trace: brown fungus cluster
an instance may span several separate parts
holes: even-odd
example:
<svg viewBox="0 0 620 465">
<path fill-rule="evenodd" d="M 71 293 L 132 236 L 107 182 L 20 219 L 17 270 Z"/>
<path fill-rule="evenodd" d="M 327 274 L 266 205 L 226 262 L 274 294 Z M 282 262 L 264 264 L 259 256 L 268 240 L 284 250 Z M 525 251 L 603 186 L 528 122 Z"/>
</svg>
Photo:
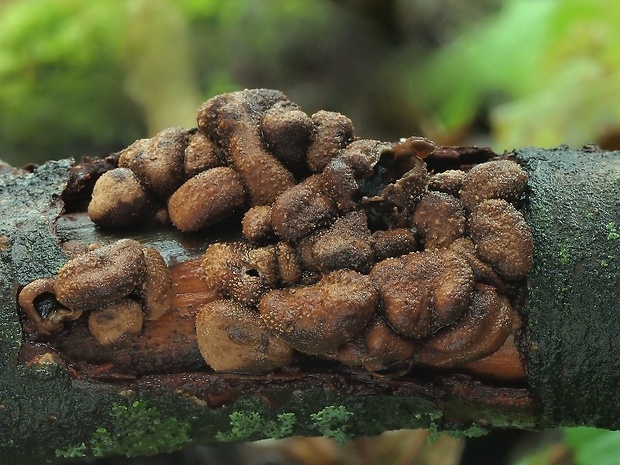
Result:
<svg viewBox="0 0 620 465">
<path fill-rule="evenodd" d="M 84 312 L 88 312 L 88 326 L 92 335 L 103 345 L 112 344 L 124 338 L 141 334 L 144 320 L 157 320 L 170 308 L 172 282 L 168 268 L 160 254 L 155 249 L 144 247 L 137 241 L 130 239 L 123 239 L 111 244 L 78 255 L 67 262 L 59 271 L 55 278 L 41 278 L 26 285 L 19 294 L 19 304 L 36 331 L 43 335 L 48 335 L 61 329 L 65 323 L 80 318 Z M 57 307 L 44 316 L 36 308 L 36 299 L 45 294 L 52 294 L 58 303 Z"/>
<path fill-rule="evenodd" d="M 163 209 L 174 226 L 183 231 L 206 230 L 234 213 L 244 214 L 240 227 L 243 240 L 213 243 L 207 248 L 203 261 L 204 277 L 222 299 L 205 306 L 198 315 L 196 327 L 199 349 L 213 370 L 233 372 L 267 372 L 287 365 L 302 353 L 376 371 L 420 365 L 451 367 L 474 361 L 497 351 L 509 336 L 533 255 L 532 235 L 520 209 L 525 195 L 527 175 L 517 163 L 506 156 L 454 169 L 428 168 L 435 144 L 421 136 L 390 143 L 356 138 L 351 121 L 341 114 L 325 111 L 309 116 L 277 90 L 254 89 L 217 96 L 204 103 L 197 114 L 197 128 L 186 131 L 174 128 L 134 144 L 121 153 L 119 168 L 104 175 L 95 187 L 89 213 L 95 223 L 108 229 L 140 224 Z"/>
</svg>

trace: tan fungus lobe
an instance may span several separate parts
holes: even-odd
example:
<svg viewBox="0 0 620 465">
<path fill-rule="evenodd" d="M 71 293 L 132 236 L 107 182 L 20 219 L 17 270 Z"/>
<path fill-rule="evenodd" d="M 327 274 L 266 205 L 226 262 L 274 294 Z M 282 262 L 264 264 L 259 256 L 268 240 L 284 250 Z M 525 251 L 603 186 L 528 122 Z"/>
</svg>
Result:
<svg viewBox="0 0 620 465">
<path fill-rule="evenodd" d="M 138 302 L 130 299 L 122 299 L 97 309 L 89 313 L 88 324 L 89 331 L 94 338 L 102 345 L 110 345 L 120 341 L 127 337 L 139 335 L 141 333 L 144 319 L 142 308 Z"/>
<path fill-rule="evenodd" d="M 527 184 L 528 176 L 519 164 L 511 160 L 494 160 L 474 166 L 467 174 L 464 179 L 460 194 L 460 199 L 464 204 L 468 211 L 472 211 L 476 205 L 487 199 L 500 198 L 512 203 L 520 199 L 523 194 Z"/>
<path fill-rule="evenodd" d="M 218 155 L 218 149 L 215 143 L 203 134 L 194 129 L 195 132 L 191 132 L 189 136 L 188 143 L 185 149 L 184 156 L 184 172 L 186 180 L 208 169 L 223 165 Z"/>
<path fill-rule="evenodd" d="M 339 113 L 321 110 L 310 117 L 315 127 L 315 133 L 314 138 L 308 150 L 307 157 L 307 163 L 308 167 L 312 173 L 320 173 L 330 161 L 338 155 L 340 151 L 354 140 L 354 130 L 352 122 L 349 118 Z"/>
<path fill-rule="evenodd" d="M 112 244 L 101 247 L 75 258 L 64 265 L 60 270 L 54 282 L 54 291 L 57 301 L 69 309 L 86 311 L 96 309 L 110 302 L 125 297 L 142 284 L 146 267 L 144 255 L 140 243 L 131 239 L 122 239 Z"/>
<path fill-rule="evenodd" d="M 422 237 L 425 249 L 443 248 L 447 247 L 453 242 L 464 235 L 466 224 L 465 210 L 460 200 L 449 194 L 438 192 L 427 192 L 420 200 L 415 209 L 413 217 L 413 221 Z"/>
<path fill-rule="evenodd" d="M 472 238 L 474 242 L 477 256 L 485 262 L 489 264 L 503 277 L 510 280 L 516 280 L 523 279 L 531 269 L 533 258 L 533 239 L 531 231 L 524 217 L 513 205 L 502 199 L 491 199 L 479 203 L 472 212 L 469 219 L 469 225 Z"/>
<path fill-rule="evenodd" d="M 429 181 L 429 190 L 444 192 L 451 195 L 458 197 L 464 180 L 466 176 L 465 172 L 461 170 L 448 170 L 431 175 Z"/>
<path fill-rule="evenodd" d="M 392 368 L 403 368 L 398 362 L 404 362 L 411 358 L 416 347 L 414 341 L 399 335 L 392 330 L 381 315 L 375 314 L 367 325 L 362 331 L 338 348 L 337 359 L 342 363 L 352 366 L 362 366 L 372 372 L 377 372 Z"/>
<path fill-rule="evenodd" d="M 279 238 L 290 243 L 296 243 L 316 230 L 331 224 L 338 212 L 336 206 L 332 200 L 320 190 L 320 179 L 315 175 L 305 180 L 282 193 L 275 201 L 272 207 L 271 220 L 273 229 Z"/>
<path fill-rule="evenodd" d="M 256 305 L 260 299 L 267 291 L 275 286 L 277 281 L 277 266 L 275 249 L 273 245 L 254 249 L 244 242 L 233 242 L 231 243 L 215 243 L 210 245 L 205 252 L 203 260 L 203 269 L 207 282 L 224 297 L 231 298 L 245 305 Z"/>
<path fill-rule="evenodd" d="M 306 160 L 307 151 L 314 134 L 314 126 L 312 121 L 306 113 L 296 108 L 291 108 L 291 104 L 278 104 L 263 113 L 261 124 L 262 132 L 269 151 L 275 155 L 290 171 L 298 175 L 307 173 Z"/>
<path fill-rule="evenodd" d="M 495 271 L 492 266 L 482 261 L 476 254 L 475 246 L 472 240 L 468 237 L 463 237 L 454 241 L 449 247 L 450 250 L 466 261 L 473 271 L 476 283 L 484 283 L 493 286 L 500 292 L 504 292 L 506 288 L 506 285 Z"/>
<path fill-rule="evenodd" d="M 172 281 L 170 272 L 163 258 L 159 252 L 153 248 L 145 247 L 143 249 L 146 267 L 144 280 L 138 292 L 144 307 L 145 318 L 148 320 L 157 320 L 167 312 L 171 305 L 172 295 Z"/>
<path fill-rule="evenodd" d="M 400 256 L 418 250 L 418 243 L 415 233 L 409 228 L 395 228 L 387 230 L 378 230 L 372 233 L 371 240 L 371 244 L 373 249 L 375 260 L 378 262 L 387 258 Z"/>
<path fill-rule="evenodd" d="M 171 222 L 180 230 L 186 232 L 201 230 L 216 223 L 229 216 L 245 204 L 245 190 L 237 173 L 231 167 L 217 167 L 202 172 L 188 180 L 173 193 L 168 202 L 168 210 Z"/>
<path fill-rule="evenodd" d="M 444 249 L 410 253 L 402 257 L 390 258 L 376 264 L 370 272 L 370 276 L 378 289 L 383 306 L 383 312 L 387 320 L 397 333 L 409 338 L 422 338 L 430 336 L 439 329 L 450 324 L 464 312 L 469 302 L 469 296 L 473 288 L 474 279 L 472 270 L 463 259 Z"/>
<path fill-rule="evenodd" d="M 97 181 L 94 187 L 91 200 L 88 207 L 88 215 L 94 223 L 103 228 L 110 229 L 120 229 L 134 227 L 142 224 L 151 214 L 154 206 L 151 198 L 139 181 L 135 174 L 129 168 L 117 168 L 104 173 Z"/>
<path fill-rule="evenodd" d="M 274 238 L 274 233 L 271 220 L 272 210 L 271 206 L 264 205 L 260 205 L 251 208 L 245 213 L 242 222 L 242 232 L 245 238 L 251 242 L 258 244 L 265 243 Z"/>
<path fill-rule="evenodd" d="M 137 141 L 122 152 L 119 159 L 119 166 L 131 169 L 145 187 L 161 200 L 165 201 L 183 182 L 185 178 L 184 165 L 184 152 L 187 145 L 188 134 L 184 129 L 176 127 L 163 130 L 151 139 L 143 139 Z"/>
<path fill-rule="evenodd" d="M 287 286 L 295 284 L 299 282 L 301 278 L 302 271 L 298 262 L 296 250 L 290 245 L 285 242 L 278 242 L 275 246 L 276 257 L 279 281 L 282 285 Z"/>
<path fill-rule="evenodd" d="M 370 233 L 365 212 L 359 210 L 347 214 L 339 218 L 326 230 L 318 232 L 312 242 L 311 253 L 313 266 L 322 272 L 338 269 L 351 269 L 362 272 L 368 271 L 373 263 L 373 250 L 370 243 Z"/>
<path fill-rule="evenodd" d="M 197 115 L 198 127 L 205 135 L 216 134 L 219 143 L 247 189 L 249 206 L 271 205 L 277 196 L 295 184 L 295 178 L 276 157 L 267 151 L 260 130 L 260 120 L 264 112 L 279 102 L 287 102 L 286 97 L 281 92 L 263 89 L 230 93 L 214 97 L 203 104 Z"/>
<path fill-rule="evenodd" d="M 512 329 L 512 309 L 506 298 L 499 296 L 493 287 L 483 286 L 473 292 L 470 301 L 469 307 L 462 317 L 452 325 L 439 331 L 414 354 L 415 361 L 429 365 L 441 367 L 451 367 L 474 361 L 485 357 L 497 351 L 505 342 Z"/>
<path fill-rule="evenodd" d="M 214 370 L 220 372 L 249 373 L 262 373 L 269 372 L 288 365 L 292 362 L 293 351 L 290 346 L 269 332 L 256 312 L 238 303 L 228 300 L 218 300 L 206 304 L 199 313 L 196 320 L 196 331 L 199 350 L 207 364 Z"/>
<path fill-rule="evenodd" d="M 377 291 L 372 281 L 368 276 L 349 270 L 338 270 L 323 276 L 318 283 L 307 286 L 299 286 L 292 288 L 271 290 L 262 298 L 259 304 L 260 315 L 269 330 L 299 351 L 311 354 L 319 354 L 333 351 L 351 337 L 360 331 L 369 322 L 377 302 Z"/>
</svg>

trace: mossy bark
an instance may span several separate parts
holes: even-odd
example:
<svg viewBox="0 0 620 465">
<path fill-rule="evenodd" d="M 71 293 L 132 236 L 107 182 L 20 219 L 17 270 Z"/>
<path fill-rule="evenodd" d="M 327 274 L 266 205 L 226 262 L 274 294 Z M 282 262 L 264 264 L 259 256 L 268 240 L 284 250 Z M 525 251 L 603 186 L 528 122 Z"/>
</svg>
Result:
<svg viewBox="0 0 620 465">
<path fill-rule="evenodd" d="M 526 215 L 535 237 L 535 264 L 530 276 L 524 354 L 527 358 L 528 385 L 501 383 L 453 373 L 418 372 L 403 378 L 377 378 L 361 371 L 312 366 L 307 371 L 261 376 L 217 374 L 207 371 L 149 374 L 135 378 L 107 380 L 73 372 L 49 347 L 38 343 L 25 344 L 16 299 L 18 287 L 36 278 L 54 274 L 65 261 L 54 224 L 62 212 L 61 195 L 69 179 L 70 161 L 50 162 L 28 175 L 4 174 L 0 178 L 0 459 L 16 463 L 64 455 L 95 455 L 130 454 L 125 445 L 115 447 L 116 435 L 157 415 L 165 427 L 145 430 L 134 438 L 137 453 L 167 451 L 191 442 L 210 443 L 219 440 L 251 440 L 269 436 L 339 434 L 338 438 L 372 435 L 391 429 L 423 427 L 477 431 L 481 428 L 504 427 L 534 428 L 576 423 L 620 429 L 620 404 L 615 400 L 620 373 L 620 154 L 592 150 L 573 151 L 563 148 L 551 150 L 525 149 L 514 152 L 530 176 L 530 189 Z M 294 414 L 294 426 L 282 425 L 283 414 Z M 65 226 L 62 240 L 72 239 L 72 229 Z M 193 237 L 184 253 L 197 251 Z M 93 236 L 105 241 L 112 239 L 95 231 Z M 162 233 L 165 239 L 178 235 L 170 231 Z M 238 423 L 231 427 L 231 413 Z"/>
</svg>

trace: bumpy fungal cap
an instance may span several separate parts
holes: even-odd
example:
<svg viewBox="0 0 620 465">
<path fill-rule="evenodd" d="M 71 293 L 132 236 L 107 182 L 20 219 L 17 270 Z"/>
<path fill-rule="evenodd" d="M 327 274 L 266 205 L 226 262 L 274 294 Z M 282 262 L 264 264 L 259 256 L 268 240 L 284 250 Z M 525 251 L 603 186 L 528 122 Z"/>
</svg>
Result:
<svg viewBox="0 0 620 465">
<path fill-rule="evenodd" d="M 474 209 L 469 219 L 470 232 L 476 247 L 476 253 L 483 261 L 491 265 L 500 275 L 510 280 L 518 280 L 524 278 L 531 268 L 533 259 L 533 239 L 531 231 L 522 214 L 513 206 L 504 199 L 493 199 L 481 202 Z"/>
<path fill-rule="evenodd" d="M 375 314 L 365 328 L 357 335 L 338 348 L 337 359 L 342 363 L 352 366 L 362 366 L 368 370 L 374 372 L 396 369 L 401 373 L 403 369 L 409 369 L 408 359 L 413 355 L 416 346 L 413 340 L 402 337 L 393 331 L 381 315 Z"/>
<path fill-rule="evenodd" d="M 383 311 L 387 320 L 397 333 L 409 338 L 423 338 L 429 336 L 439 329 L 450 324 L 464 312 L 468 304 L 474 281 L 472 270 L 465 261 L 445 249 L 420 252 L 416 252 L 397 258 L 390 258 L 376 264 L 370 272 L 370 276 L 378 288 L 383 305 Z"/>
<path fill-rule="evenodd" d="M 184 152 L 187 145 L 188 133 L 181 128 L 176 127 L 163 130 L 151 139 L 143 139 L 137 141 L 122 152 L 119 159 L 119 167 L 125 167 L 131 169 L 142 183 L 161 200 L 165 201 L 184 181 Z"/>
<path fill-rule="evenodd" d="M 142 284 L 146 267 L 145 259 L 140 243 L 131 239 L 122 239 L 112 244 L 104 246 L 70 260 L 60 270 L 54 284 L 54 291 L 56 298 L 63 306 L 75 310 L 93 310 L 112 301 L 125 297 Z"/>
<path fill-rule="evenodd" d="M 528 177 L 524 170 L 515 162 L 511 160 L 496 160 L 479 164 L 473 167 L 467 174 L 463 182 L 460 195 L 461 200 L 469 211 L 473 210 L 477 204 L 487 199 L 500 198 L 512 203 L 520 199 L 524 191 L 527 184 Z"/>
<path fill-rule="evenodd" d="M 294 177 L 277 158 L 266 150 L 260 129 L 260 121 L 265 111 L 279 103 L 288 101 L 282 92 L 263 89 L 255 89 L 220 95 L 205 102 L 200 109 L 197 117 L 199 129 L 207 135 L 215 136 L 225 154 L 241 178 L 247 190 L 249 206 L 271 205 L 277 196 L 296 183 Z"/>
<path fill-rule="evenodd" d="M 143 316 L 142 309 L 139 303 L 130 299 L 123 299 L 90 312 L 88 322 L 88 327 L 91 334 L 101 345 L 110 345 L 120 341 L 127 337 L 141 334 L 143 323 Z"/>
<path fill-rule="evenodd" d="M 345 215 L 337 219 L 328 229 L 317 234 L 312 243 L 311 251 L 313 264 L 319 271 L 328 271 L 338 269 L 351 269 L 362 272 L 369 270 L 373 262 L 373 250 L 370 244 L 370 233 L 365 212 L 358 210 Z"/>
<path fill-rule="evenodd" d="M 458 197 L 464 180 L 466 176 L 465 172 L 461 170 L 447 170 L 442 172 L 436 173 L 431 176 L 429 182 L 429 190 L 444 192 L 451 195 Z"/>
<path fill-rule="evenodd" d="M 224 297 L 228 297 L 246 305 L 256 305 L 260 299 L 267 291 L 275 286 L 277 281 L 277 265 L 275 249 L 273 245 L 259 248 L 251 248 L 248 244 L 241 242 L 215 243 L 210 245 L 205 252 L 203 260 L 203 268 L 207 283 L 220 293 Z"/>
<path fill-rule="evenodd" d="M 168 211 L 170 219 L 177 228 L 184 232 L 197 231 L 209 227 L 227 217 L 244 205 L 245 201 L 245 190 L 238 175 L 231 167 L 216 167 L 200 173 L 187 181 L 175 191 L 168 201 Z"/>
<path fill-rule="evenodd" d="M 306 162 L 307 151 L 314 133 L 314 124 L 307 114 L 290 104 L 277 104 L 263 114 L 261 124 L 262 132 L 269 150 L 292 172 L 298 176 L 307 173 Z"/>
<path fill-rule="evenodd" d="M 117 168 L 104 173 L 97 181 L 94 187 L 91 200 L 88 207 L 88 215 L 94 223 L 103 228 L 110 229 L 119 229 L 135 227 L 142 224 L 150 215 L 154 209 L 154 205 L 150 195 L 146 191 L 132 171 L 126 168 Z"/>
<path fill-rule="evenodd" d="M 418 243 L 415 233 L 409 228 L 396 228 L 388 230 L 378 230 L 372 233 L 371 242 L 376 262 L 381 261 L 387 258 L 400 256 L 418 250 Z"/>
<path fill-rule="evenodd" d="M 246 212 L 242 220 L 242 232 L 245 238 L 251 242 L 259 244 L 267 242 L 274 237 L 271 219 L 272 211 L 271 206 L 264 205 L 260 205 L 251 208 Z"/>
<path fill-rule="evenodd" d="M 354 140 L 354 131 L 352 122 L 349 118 L 337 112 L 325 111 L 320 111 L 312 115 L 311 119 L 315 129 L 315 133 L 314 138 L 308 150 L 307 157 L 308 168 L 314 173 L 320 173 L 331 160 L 337 156 L 340 151 Z"/>
<path fill-rule="evenodd" d="M 172 295 L 172 281 L 170 272 L 162 256 L 156 249 L 144 246 L 143 251 L 145 260 L 146 268 L 143 282 L 138 292 L 144 307 L 145 316 L 147 320 L 157 320 L 167 312 L 171 305 Z"/>
<path fill-rule="evenodd" d="M 272 207 L 271 221 L 274 231 L 280 239 L 290 243 L 295 243 L 306 237 L 319 228 L 329 225 L 337 215 L 337 207 L 328 196 L 321 192 L 318 178 L 313 176 L 287 190 L 277 198 Z"/>
<path fill-rule="evenodd" d="M 417 351 L 414 356 L 415 361 L 429 365 L 441 367 L 450 367 L 474 361 L 485 357 L 497 351 L 505 342 L 512 329 L 512 310 L 506 298 L 499 296 L 492 287 L 485 286 L 475 290 L 472 294 L 468 309 L 460 319 L 451 326 L 438 332 Z"/>
<path fill-rule="evenodd" d="M 292 361 L 293 353 L 291 347 L 277 337 L 269 333 L 256 312 L 244 306 L 229 300 L 218 300 L 205 305 L 197 316 L 196 323 L 196 331 L 199 350 L 205 361 L 213 370 L 220 372 L 247 373 L 266 373 L 288 365 Z"/>
<path fill-rule="evenodd" d="M 224 165 L 218 154 L 219 150 L 214 142 L 200 132 L 193 130 L 196 132 L 191 132 L 188 138 L 188 143 L 185 149 L 184 156 L 184 176 L 186 180 L 208 169 Z"/>
<path fill-rule="evenodd" d="M 373 283 L 368 276 L 349 270 L 338 270 L 326 275 L 316 284 L 286 289 L 271 290 L 261 300 L 259 304 L 260 314 L 268 329 L 296 349 L 309 354 L 318 354 L 333 351 L 367 324 L 371 317 L 377 302 L 377 292 Z"/>
<path fill-rule="evenodd" d="M 425 249 L 443 248 L 447 247 L 454 241 L 464 235 L 466 224 L 465 210 L 460 200 L 449 194 L 438 192 L 427 192 L 421 199 L 415 209 L 413 217 L 413 221 L 422 237 Z"/>
<path fill-rule="evenodd" d="M 482 283 L 490 285 L 494 287 L 501 292 L 505 292 L 506 285 L 499 276 L 488 263 L 483 262 L 476 254 L 476 250 L 475 245 L 469 237 L 462 237 L 453 242 L 449 247 L 450 250 L 466 261 L 473 271 L 476 283 Z"/>
</svg>

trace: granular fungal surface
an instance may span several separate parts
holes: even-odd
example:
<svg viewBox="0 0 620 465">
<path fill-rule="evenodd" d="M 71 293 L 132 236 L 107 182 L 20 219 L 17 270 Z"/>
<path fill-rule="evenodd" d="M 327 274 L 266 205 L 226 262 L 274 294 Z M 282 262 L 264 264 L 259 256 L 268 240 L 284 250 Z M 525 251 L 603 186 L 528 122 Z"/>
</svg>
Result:
<svg viewBox="0 0 620 465">
<path fill-rule="evenodd" d="M 416 367 L 454 368 L 494 354 L 518 328 L 520 309 L 533 254 L 532 235 L 521 211 L 526 196 L 527 174 L 510 156 L 473 158 L 469 163 L 450 158 L 450 151 L 418 135 L 392 142 L 358 138 L 348 117 L 324 110 L 310 116 L 278 90 L 254 89 L 216 96 L 203 104 L 198 111 L 196 129 L 168 128 L 150 139 L 138 140 L 120 153 L 118 165 L 97 180 L 88 211 L 92 221 L 105 231 L 124 231 L 156 223 L 171 224 L 183 233 L 210 231 L 237 217 L 240 240 L 209 244 L 201 263 L 203 278 L 218 298 L 196 310 L 195 340 L 206 363 L 215 371 L 249 373 L 277 371 L 306 358 L 363 367 L 372 372 L 401 375 Z M 133 330 L 109 340 L 90 330 L 99 343 L 112 346 L 129 338 L 139 338 L 142 328 L 165 313 L 170 304 L 170 279 L 145 272 L 146 249 L 136 246 L 136 257 L 121 267 L 95 264 L 105 276 L 127 276 L 127 269 L 138 269 L 111 300 L 120 304 L 114 312 L 92 292 L 92 301 L 67 304 L 58 285 L 46 288 L 61 305 L 51 314 L 69 316 L 53 322 L 38 309 L 27 308 L 31 332 L 71 331 L 80 310 L 92 312 L 93 326 L 118 312 L 136 315 L 140 322 L 127 323 Z M 64 265 L 78 281 L 88 270 L 97 249 Z M 155 256 L 151 260 L 161 269 L 161 261 Z"/>
</svg>

